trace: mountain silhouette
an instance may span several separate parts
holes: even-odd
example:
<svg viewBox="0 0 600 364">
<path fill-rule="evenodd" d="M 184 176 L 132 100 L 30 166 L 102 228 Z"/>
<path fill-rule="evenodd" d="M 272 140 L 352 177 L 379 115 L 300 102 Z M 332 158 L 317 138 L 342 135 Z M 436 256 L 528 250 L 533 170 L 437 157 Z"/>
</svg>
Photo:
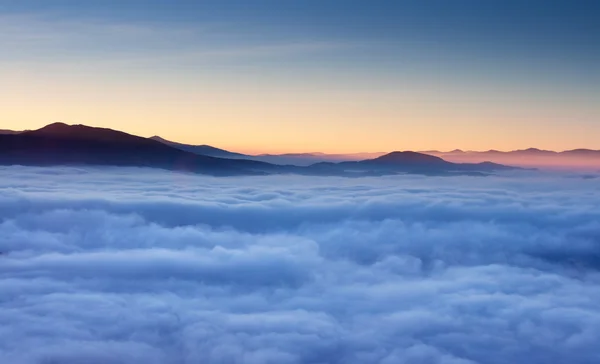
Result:
<svg viewBox="0 0 600 364">
<path fill-rule="evenodd" d="M 0 165 L 25 165 L 44 166 L 67 165 L 91 165 L 148 167 L 221 176 L 248 175 L 258 175 L 290 173 L 308 175 L 343 176 L 364 176 L 402 173 L 441 174 L 483 174 L 500 170 L 514 168 L 493 163 L 463 164 L 451 163 L 438 157 L 416 152 L 393 152 L 376 158 L 359 161 L 334 163 L 330 162 L 315 163 L 304 167 L 288 165 L 279 165 L 247 159 L 222 158 L 194 153 L 177 148 L 155 138 L 145 138 L 110 129 L 60 123 L 54 123 L 37 130 L 13 134 L 0 134 Z M 226 156 L 234 153 L 208 146 L 196 146 L 203 150 L 224 152 Z"/>
<path fill-rule="evenodd" d="M 445 161 L 441 158 L 434 156 L 417 152 L 407 151 L 395 151 L 379 157 L 369 160 L 364 161 L 363 163 L 378 164 L 385 165 L 390 164 L 394 165 L 395 164 L 412 165 L 410 164 L 419 165 L 434 165 L 439 166 L 443 165 L 447 165 L 450 163 Z"/>
<path fill-rule="evenodd" d="M 441 158 L 422 153 L 410 151 L 395 151 L 373 159 L 335 163 L 319 163 L 313 166 L 326 170 L 329 169 L 339 170 L 347 172 L 361 173 L 371 175 L 381 175 L 397 173 L 409 173 L 429 175 L 485 175 L 491 172 L 514 169 L 519 169 L 514 167 L 489 162 L 477 163 L 454 163 L 446 161 Z"/>
<path fill-rule="evenodd" d="M 83 125 L 69 125 L 61 123 L 54 123 L 37 130 L 9 135 L 0 135 L 0 164 L 45 165 L 72 165 L 76 164 L 150 167 L 215 175 L 226 175 L 263 174 L 275 172 L 279 167 L 265 163 L 252 161 L 225 159 L 199 155 L 183 151 L 153 140 L 110 129 L 91 127 Z"/>
<path fill-rule="evenodd" d="M 239 153 L 232 152 L 222 149 L 218 148 L 208 145 L 192 145 L 175 142 L 165 139 L 159 136 L 154 136 L 149 139 L 154 140 L 181 150 L 201 155 L 223 158 L 244 159 L 252 159 L 252 156 L 247 155 Z"/>
<path fill-rule="evenodd" d="M 422 153 L 407 151 L 396 151 L 374 159 L 357 162 L 362 165 L 377 166 L 382 169 L 393 169 L 411 173 L 438 174 L 458 173 L 473 172 L 477 173 L 513 169 L 515 167 L 511 167 L 489 162 L 475 163 L 453 163 L 438 157 Z"/>
<path fill-rule="evenodd" d="M 262 154 L 258 155 L 251 155 L 234 152 L 208 145 L 193 145 L 175 142 L 163 138 L 159 136 L 154 136 L 149 138 L 179 149 L 201 155 L 211 156 L 223 158 L 244 159 L 259 161 L 281 165 L 308 166 L 320 162 L 336 162 L 352 160 L 359 160 L 364 158 L 355 155 L 329 154 L 319 152 L 307 153 Z"/>
<path fill-rule="evenodd" d="M 520 150 L 506 151 L 491 150 L 485 151 L 452 151 L 448 152 L 432 151 L 428 151 L 424 153 L 443 158 L 445 160 L 453 162 L 458 162 L 477 163 L 483 161 L 490 161 L 503 164 L 507 164 L 526 167 L 548 167 L 565 168 L 569 169 L 575 167 L 597 169 L 600 165 L 600 150 L 582 149 L 565 150 L 560 152 L 535 148 L 529 148 Z"/>
<path fill-rule="evenodd" d="M 17 131 L 5 129 L 0 129 L 0 135 L 10 135 L 19 134 L 23 132 L 24 131 Z"/>
<path fill-rule="evenodd" d="M 309 166 L 316 163 L 325 162 L 358 161 L 373 156 L 379 156 L 387 153 L 365 153 L 343 154 L 329 154 L 320 152 L 300 153 L 266 154 L 252 155 L 233 152 L 208 145 L 193 145 L 175 142 L 163 138 L 159 136 L 154 136 L 150 138 L 176 148 L 197 154 L 223 158 L 244 159 L 259 161 L 280 165 Z"/>
</svg>

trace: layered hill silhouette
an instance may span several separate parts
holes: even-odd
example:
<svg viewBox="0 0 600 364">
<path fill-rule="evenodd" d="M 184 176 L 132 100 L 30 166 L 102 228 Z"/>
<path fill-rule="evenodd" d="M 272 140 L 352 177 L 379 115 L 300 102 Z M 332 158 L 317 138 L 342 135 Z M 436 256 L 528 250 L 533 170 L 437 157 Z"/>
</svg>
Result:
<svg viewBox="0 0 600 364">
<path fill-rule="evenodd" d="M 344 154 L 330 154 L 318 152 L 306 153 L 265 154 L 253 155 L 238 153 L 218 148 L 208 145 L 193 145 L 180 143 L 168 140 L 158 136 L 154 136 L 150 138 L 176 148 L 198 154 L 223 158 L 244 159 L 259 161 L 276 164 L 285 165 L 308 166 L 320 162 L 331 162 L 354 161 L 377 157 L 387 153 L 366 153 Z"/>
<path fill-rule="evenodd" d="M 181 150 L 201 155 L 223 158 L 240 159 L 252 159 L 252 156 L 244 154 L 232 152 L 222 149 L 218 148 L 208 145 L 191 145 L 180 143 L 175 142 L 167 140 L 158 136 L 154 136 L 149 139 L 154 140 Z"/>
<path fill-rule="evenodd" d="M 486 162 L 530 168 L 545 167 L 561 167 L 569 169 L 575 167 L 590 167 L 595 170 L 600 168 L 600 150 L 576 149 L 559 152 L 534 148 L 506 151 L 489 150 L 485 151 L 465 151 L 458 149 L 446 152 L 434 150 L 420 151 L 420 153 L 439 157 L 449 162 L 464 164 L 464 163 L 475 164 Z M 159 137 L 152 138 L 179 149 L 199 154 L 226 158 L 245 159 L 284 165 L 309 166 L 321 162 L 354 162 L 369 159 L 373 159 L 389 153 L 375 153 L 331 154 L 318 152 L 304 153 L 270 154 L 251 155 L 233 152 L 207 145 L 191 145 L 169 141 Z"/>
<path fill-rule="evenodd" d="M 63 123 L 55 123 L 34 131 L 28 131 L 16 134 L 8 134 L 0 135 L 0 164 L 36 165 L 40 166 L 57 165 L 96 165 L 149 167 L 216 175 L 241 175 L 264 174 L 275 172 L 280 166 L 246 160 L 223 159 L 186 152 L 147 138 L 139 137 L 115 130 L 78 125 L 71 126 Z"/>
<path fill-rule="evenodd" d="M 395 151 L 373 159 L 335 163 L 324 162 L 313 165 L 313 167 L 328 169 L 350 171 L 363 171 L 367 170 L 374 173 L 385 174 L 400 171 L 407 173 L 434 175 L 464 174 L 473 175 L 481 175 L 488 172 L 516 169 L 518 168 L 489 162 L 475 163 L 455 163 L 449 162 L 439 157 L 411 151 Z"/>
<path fill-rule="evenodd" d="M 446 161 L 441 158 L 416 152 L 393 152 L 376 158 L 350 162 L 323 162 L 305 166 L 279 165 L 244 158 L 252 157 L 208 146 L 197 146 L 193 149 L 188 146 L 159 139 L 141 137 L 110 129 L 60 123 L 54 123 L 37 130 L 14 133 L 0 133 L 0 165 L 32 165 L 37 166 L 84 165 L 121 166 L 148 167 L 221 176 L 280 174 L 289 173 L 309 175 L 346 176 L 378 175 L 399 173 L 442 174 L 481 174 L 514 168 L 494 163 L 454 163 Z M 232 157 L 232 155 L 239 158 L 221 158 L 216 155 Z"/>
<path fill-rule="evenodd" d="M 447 152 L 433 151 L 422 152 L 439 157 L 452 162 L 465 163 L 475 163 L 483 161 L 492 161 L 497 163 L 508 164 L 525 167 L 563 167 L 567 168 L 578 167 L 585 167 L 600 168 L 600 150 L 582 149 L 576 149 L 559 152 L 534 148 L 518 150 L 504 152 L 495 150 L 481 151 L 471 151 L 455 150 Z"/>
<path fill-rule="evenodd" d="M 0 135 L 10 135 L 19 134 L 23 132 L 24 131 L 17 131 L 5 129 L 0 129 Z"/>
</svg>

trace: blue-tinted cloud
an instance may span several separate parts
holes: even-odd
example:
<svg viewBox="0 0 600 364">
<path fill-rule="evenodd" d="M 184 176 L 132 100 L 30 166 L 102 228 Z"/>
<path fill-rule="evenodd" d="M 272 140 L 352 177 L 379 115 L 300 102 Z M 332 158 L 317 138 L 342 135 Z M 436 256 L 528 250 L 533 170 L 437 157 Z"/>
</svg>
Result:
<svg viewBox="0 0 600 364">
<path fill-rule="evenodd" d="M 589 363 L 599 360 L 596 346 L 600 336 L 599 240 L 600 228 L 599 196 L 595 180 L 529 173 L 483 178 L 430 178 L 415 176 L 356 179 L 291 177 L 214 178 L 141 169 L 3 167 L 0 182 L 0 338 L 0 361 L 14 363 L 399 363 Z"/>
</svg>

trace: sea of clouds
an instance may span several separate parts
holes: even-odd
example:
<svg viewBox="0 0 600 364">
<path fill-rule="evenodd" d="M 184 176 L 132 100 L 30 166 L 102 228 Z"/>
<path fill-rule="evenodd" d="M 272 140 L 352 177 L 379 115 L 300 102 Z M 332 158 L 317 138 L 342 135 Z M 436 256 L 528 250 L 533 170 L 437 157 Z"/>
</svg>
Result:
<svg viewBox="0 0 600 364">
<path fill-rule="evenodd" d="M 581 176 L 522 172 L 490 177 L 444 177 L 398 176 L 374 178 L 343 178 L 286 176 L 218 178 L 133 168 L 41 168 L 0 166 L 0 363 L 84 364 L 141 363 L 191 364 L 410 363 L 422 364 L 600 363 L 600 180 L 593 175 Z"/>
</svg>

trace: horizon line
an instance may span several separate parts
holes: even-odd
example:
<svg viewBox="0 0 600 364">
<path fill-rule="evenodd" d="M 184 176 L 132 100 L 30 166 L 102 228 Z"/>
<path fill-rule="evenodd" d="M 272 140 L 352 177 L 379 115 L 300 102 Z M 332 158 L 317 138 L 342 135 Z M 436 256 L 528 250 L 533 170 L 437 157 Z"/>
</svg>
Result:
<svg viewBox="0 0 600 364">
<path fill-rule="evenodd" d="M 20 133 L 38 130 L 53 124 L 63 124 L 69 126 L 83 126 L 100 129 L 108 129 L 148 139 L 157 137 L 168 142 L 191 146 L 204 146 L 221 149 L 230 152 L 244 154 L 256 157 L 270 155 L 297 155 L 301 154 L 312 155 L 320 154 L 333 156 L 334 155 L 344 156 L 355 155 L 370 155 L 379 154 L 381 155 L 397 151 L 412 151 L 425 154 L 430 153 L 439 153 L 443 154 L 458 153 L 479 153 L 494 152 L 505 153 L 529 151 L 536 151 L 557 153 L 561 153 L 573 151 L 596 151 L 600 152 L 600 149 L 584 148 L 580 147 L 576 148 L 560 150 L 532 147 L 513 149 L 497 149 L 493 148 L 484 150 L 480 150 L 456 148 L 446 151 L 438 149 L 423 149 L 415 150 L 395 149 L 388 151 L 374 151 L 352 152 L 328 152 L 316 151 L 310 152 L 302 151 L 296 152 L 290 151 L 270 152 L 264 151 L 260 152 L 247 150 L 243 151 L 234 148 L 217 146 L 210 144 L 202 143 L 194 144 L 176 141 L 171 139 L 165 138 L 157 134 L 149 136 L 144 136 L 114 128 L 108 127 L 94 126 L 81 123 L 68 123 L 60 121 L 61 122 L 52 122 L 35 129 L 16 130 L 14 129 L 0 128 L 0 131 Z"/>
</svg>

